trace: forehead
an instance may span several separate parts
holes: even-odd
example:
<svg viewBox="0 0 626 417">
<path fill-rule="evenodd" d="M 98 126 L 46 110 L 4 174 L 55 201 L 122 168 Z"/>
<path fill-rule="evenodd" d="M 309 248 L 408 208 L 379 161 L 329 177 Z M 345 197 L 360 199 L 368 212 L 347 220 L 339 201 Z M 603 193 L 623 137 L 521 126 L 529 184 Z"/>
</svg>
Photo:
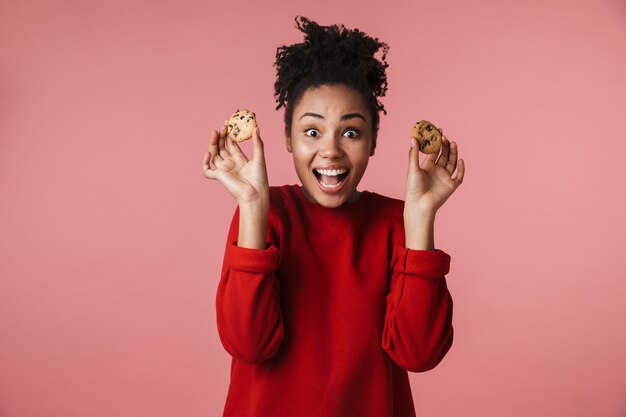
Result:
<svg viewBox="0 0 626 417">
<path fill-rule="evenodd" d="M 335 116 L 339 117 L 343 114 L 357 112 L 368 118 L 369 115 L 366 106 L 362 97 L 357 91 L 343 85 L 325 85 L 315 88 L 311 88 L 306 91 L 294 109 L 294 119 L 298 120 L 301 115 L 306 112 L 313 112 L 325 116 Z"/>
</svg>

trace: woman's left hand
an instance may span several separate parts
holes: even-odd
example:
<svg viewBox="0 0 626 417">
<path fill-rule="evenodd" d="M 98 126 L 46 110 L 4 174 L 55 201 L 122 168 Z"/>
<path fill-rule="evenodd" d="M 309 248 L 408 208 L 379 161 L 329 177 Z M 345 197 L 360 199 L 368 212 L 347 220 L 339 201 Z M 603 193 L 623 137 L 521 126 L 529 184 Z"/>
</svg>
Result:
<svg viewBox="0 0 626 417">
<path fill-rule="evenodd" d="M 441 153 L 428 154 L 423 162 L 419 163 L 419 144 L 415 138 L 411 139 L 412 147 L 409 154 L 409 164 L 405 195 L 405 214 L 414 215 L 429 215 L 434 216 L 437 211 L 453 193 L 462 182 L 465 171 L 465 164 L 462 159 L 458 160 L 458 171 L 454 179 L 452 176 L 457 167 L 458 148 L 455 142 L 450 143 L 442 133 L 442 148 Z"/>
</svg>

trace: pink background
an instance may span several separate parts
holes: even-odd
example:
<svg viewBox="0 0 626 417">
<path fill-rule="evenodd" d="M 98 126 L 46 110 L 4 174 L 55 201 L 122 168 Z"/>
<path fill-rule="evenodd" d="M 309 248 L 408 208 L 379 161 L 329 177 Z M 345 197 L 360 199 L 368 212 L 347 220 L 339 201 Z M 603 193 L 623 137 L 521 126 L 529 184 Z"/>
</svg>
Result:
<svg viewBox="0 0 626 417">
<path fill-rule="evenodd" d="M 457 144 L 468 168 L 464 183 L 438 213 L 434 243 L 453 257 L 448 283 L 455 302 L 455 343 L 443 362 L 431 372 L 410 375 L 419 416 L 626 416 L 626 279 L 624 271 L 626 180 L 626 6 L 623 1 L 458 1 L 376 2 L 323 0 L 282 2 L 138 1 L 0 1 L 0 10 L 0 417 L 142 416 L 220 416 L 229 382 L 230 358 L 220 344 L 215 323 L 215 297 L 227 229 L 235 204 L 219 183 L 205 179 L 200 166 L 209 136 L 237 106 L 248 106 L 258 114 L 272 186 L 298 181 L 282 135 L 282 110 L 274 111 L 273 84 L 276 46 L 303 40 L 292 19 L 299 13 L 325 24 L 340 23 L 357 28 L 390 44 L 387 94 L 376 156 L 372 158 L 361 188 L 402 199 L 411 125 L 417 118 L 430 118 Z"/>
</svg>

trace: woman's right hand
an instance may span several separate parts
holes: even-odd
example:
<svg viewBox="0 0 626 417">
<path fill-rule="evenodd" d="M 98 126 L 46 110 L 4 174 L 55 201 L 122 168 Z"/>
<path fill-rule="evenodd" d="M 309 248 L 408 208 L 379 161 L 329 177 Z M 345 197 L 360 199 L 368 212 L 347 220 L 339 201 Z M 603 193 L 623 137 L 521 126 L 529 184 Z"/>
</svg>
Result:
<svg viewBox="0 0 626 417">
<path fill-rule="evenodd" d="M 252 137 L 253 145 L 253 158 L 249 160 L 240 148 L 238 144 L 227 136 L 227 126 L 226 122 L 220 131 L 212 131 L 210 135 L 209 150 L 205 153 L 203 161 L 203 170 L 206 178 L 218 180 L 235 199 L 240 206 L 257 206 L 267 210 L 269 206 L 269 187 L 264 155 L 263 144 L 258 126 L 254 129 Z M 211 164 L 216 167 L 211 169 Z"/>
</svg>

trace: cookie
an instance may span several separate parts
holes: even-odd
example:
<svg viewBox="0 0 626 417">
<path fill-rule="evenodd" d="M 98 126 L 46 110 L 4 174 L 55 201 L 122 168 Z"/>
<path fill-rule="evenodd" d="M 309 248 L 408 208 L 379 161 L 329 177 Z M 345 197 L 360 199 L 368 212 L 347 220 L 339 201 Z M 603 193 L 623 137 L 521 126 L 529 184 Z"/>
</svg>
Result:
<svg viewBox="0 0 626 417">
<path fill-rule="evenodd" d="M 254 130 L 257 126 L 255 113 L 245 109 L 237 109 L 230 117 L 227 122 L 227 129 L 228 135 L 233 141 L 240 142 L 250 139 Z"/>
<path fill-rule="evenodd" d="M 419 145 L 419 149 L 422 153 L 429 154 L 436 153 L 440 151 L 442 140 L 442 136 L 437 127 L 427 120 L 422 120 L 414 124 L 411 134 L 417 139 Z"/>
</svg>

